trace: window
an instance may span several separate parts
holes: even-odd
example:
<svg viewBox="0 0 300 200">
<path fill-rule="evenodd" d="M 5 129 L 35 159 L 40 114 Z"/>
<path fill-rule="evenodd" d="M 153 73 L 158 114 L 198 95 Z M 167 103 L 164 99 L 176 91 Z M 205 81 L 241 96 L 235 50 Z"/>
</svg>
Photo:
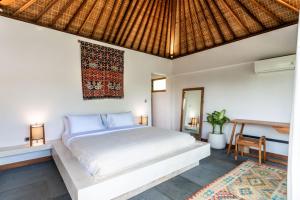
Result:
<svg viewBox="0 0 300 200">
<path fill-rule="evenodd" d="M 152 92 L 165 92 L 166 90 L 166 78 L 161 78 L 159 79 L 153 79 L 152 82 Z"/>
</svg>

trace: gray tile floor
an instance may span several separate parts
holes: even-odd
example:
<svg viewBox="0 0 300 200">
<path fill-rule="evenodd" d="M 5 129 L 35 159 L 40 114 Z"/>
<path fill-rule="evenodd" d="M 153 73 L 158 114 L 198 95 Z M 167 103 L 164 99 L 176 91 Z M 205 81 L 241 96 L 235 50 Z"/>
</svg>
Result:
<svg viewBox="0 0 300 200">
<path fill-rule="evenodd" d="M 53 161 L 43 163 L 34 165 L 11 170 L 0 173 L 0 200 L 69 200 L 71 199 L 68 193 L 61 177 Z M 204 186 L 229 171 L 242 162 L 242 158 L 238 161 L 233 160 L 232 156 L 227 157 L 224 150 L 212 150 L 212 155 L 204 160 L 200 161 L 200 165 L 155 187 L 150 189 L 131 199 L 132 200 L 181 200 L 185 199 Z M 244 160 L 248 158 L 243 158 Z"/>
</svg>

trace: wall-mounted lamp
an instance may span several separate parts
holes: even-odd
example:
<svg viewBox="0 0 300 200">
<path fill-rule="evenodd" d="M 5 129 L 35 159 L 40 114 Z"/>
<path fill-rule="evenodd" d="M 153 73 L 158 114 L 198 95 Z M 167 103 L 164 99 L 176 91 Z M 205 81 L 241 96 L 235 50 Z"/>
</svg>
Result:
<svg viewBox="0 0 300 200">
<path fill-rule="evenodd" d="M 30 146 L 35 146 L 43 144 L 45 144 L 45 139 L 44 124 L 32 124 L 34 125 L 30 125 Z"/>
<path fill-rule="evenodd" d="M 148 124 L 148 116 L 146 115 L 141 115 L 139 120 L 139 124 L 142 125 L 143 125 L 147 126 Z"/>
</svg>

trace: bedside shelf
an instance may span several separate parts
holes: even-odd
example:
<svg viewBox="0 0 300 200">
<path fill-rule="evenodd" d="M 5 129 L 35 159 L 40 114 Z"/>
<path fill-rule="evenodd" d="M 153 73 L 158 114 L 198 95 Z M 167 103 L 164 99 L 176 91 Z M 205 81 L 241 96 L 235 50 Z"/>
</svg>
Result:
<svg viewBox="0 0 300 200">
<path fill-rule="evenodd" d="M 47 150 L 51 150 L 54 143 L 55 144 L 58 140 L 54 140 L 46 142 L 46 144 L 37 146 L 34 146 L 30 147 L 29 144 L 23 145 L 12 146 L 8 147 L 4 147 L 0 148 L 0 158 L 11 156 L 14 156 L 22 154 L 30 153 L 34 152 Z"/>
</svg>

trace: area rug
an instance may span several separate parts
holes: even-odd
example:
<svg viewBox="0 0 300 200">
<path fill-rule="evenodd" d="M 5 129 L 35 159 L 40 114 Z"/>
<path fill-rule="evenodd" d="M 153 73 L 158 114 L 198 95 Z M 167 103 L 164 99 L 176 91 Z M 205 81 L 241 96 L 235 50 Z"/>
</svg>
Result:
<svg viewBox="0 0 300 200">
<path fill-rule="evenodd" d="M 190 197 L 189 196 L 188 200 L 283 200 L 287 199 L 287 174 L 286 170 L 266 165 L 259 165 L 258 163 L 251 161 L 246 161 L 225 175 L 219 178 L 212 183 L 200 190 Z"/>
</svg>

